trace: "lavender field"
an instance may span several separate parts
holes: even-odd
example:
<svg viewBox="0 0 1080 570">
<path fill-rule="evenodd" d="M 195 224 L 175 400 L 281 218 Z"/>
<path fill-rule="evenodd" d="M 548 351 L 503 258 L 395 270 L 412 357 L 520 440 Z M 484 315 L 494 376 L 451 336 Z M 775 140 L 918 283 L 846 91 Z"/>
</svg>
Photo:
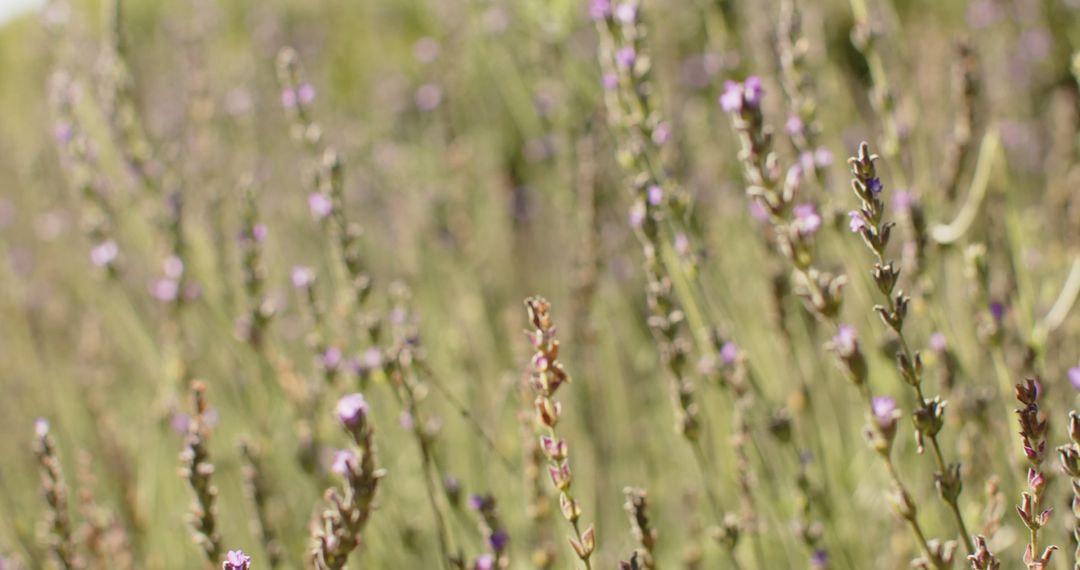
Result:
<svg viewBox="0 0 1080 570">
<path fill-rule="evenodd" d="M 1080 386 L 1080 0 L 51 0 L 0 25 L 0 570 L 351 569 L 1080 569 Z"/>
</svg>

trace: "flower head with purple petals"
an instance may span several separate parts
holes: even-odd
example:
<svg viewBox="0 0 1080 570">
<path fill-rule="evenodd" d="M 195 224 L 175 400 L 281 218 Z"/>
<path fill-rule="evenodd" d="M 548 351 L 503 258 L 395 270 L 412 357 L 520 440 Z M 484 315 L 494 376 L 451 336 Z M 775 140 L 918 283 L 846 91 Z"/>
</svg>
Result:
<svg viewBox="0 0 1080 570">
<path fill-rule="evenodd" d="M 230 550 L 227 554 L 222 566 L 222 570 L 250 570 L 251 566 L 251 558 L 241 550 Z"/>
</svg>

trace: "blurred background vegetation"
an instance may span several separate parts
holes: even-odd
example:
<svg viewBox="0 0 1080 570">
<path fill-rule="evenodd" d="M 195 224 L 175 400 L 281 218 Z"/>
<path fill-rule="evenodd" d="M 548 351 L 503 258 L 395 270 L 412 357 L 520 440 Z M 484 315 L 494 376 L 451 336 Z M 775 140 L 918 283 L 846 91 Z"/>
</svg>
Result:
<svg viewBox="0 0 1080 570">
<path fill-rule="evenodd" d="M 579 500 L 598 533 L 597 567 L 611 568 L 635 546 L 621 505 L 626 484 L 648 489 L 662 566 L 725 567 L 692 455 L 675 429 L 668 388 L 646 320 L 640 249 L 627 222 L 631 201 L 604 115 L 596 33 L 584 2 L 568 0 L 173 0 L 124 2 L 120 28 L 139 118 L 167 185 L 183 194 L 186 279 L 197 289 L 178 315 L 183 347 L 174 347 L 173 313 L 151 293 L 171 246 L 161 230 L 167 200 L 142 194 L 102 106 L 103 55 L 114 40 L 104 2 L 55 3 L 0 27 L 0 551 L 37 568 L 45 565 L 40 526 L 43 508 L 31 445 L 35 418 L 49 418 L 72 487 L 86 489 L 130 527 L 139 568 L 192 568 L 201 560 L 184 527 L 190 492 L 176 472 L 183 439 L 175 427 L 191 404 L 174 382 L 177 367 L 207 383 L 216 421 L 211 441 L 224 543 L 264 559 L 243 491 L 238 439 L 245 435 L 262 447 L 288 567 L 300 567 L 308 541 L 307 524 L 328 480 L 299 466 L 296 414 L 280 386 L 309 382 L 319 372 L 305 339 L 311 325 L 289 278 L 294 265 L 315 268 L 317 289 L 328 305 L 330 342 L 354 358 L 367 350 L 340 302 L 344 280 L 327 232 L 311 217 L 304 177 L 305 151 L 291 139 L 274 65 L 279 49 L 294 46 L 315 94 L 313 116 L 344 160 L 347 215 L 362 227 L 362 255 L 373 284 L 370 312 L 384 321 L 401 301 L 419 332 L 431 376 L 421 406 L 436 435 L 439 469 L 461 481 L 462 494 L 493 493 L 511 537 L 512 568 L 530 567 L 533 547 L 550 539 L 558 568 L 573 564 L 561 521 L 531 522 L 524 465 L 521 384 L 529 354 L 522 298 L 540 293 L 552 300 L 571 383 L 561 396 Z M 1077 402 L 1066 371 L 1077 363 L 1080 319 L 1069 317 L 1043 341 L 1032 333 L 1058 297 L 1078 249 L 1077 88 L 1069 66 L 1080 41 L 1080 8 L 1074 0 L 874 0 L 870 10 L 897 102 L 905 164 L 882 163 L 883 181 L 894 191 L 899 170 L 932 226 L 955 218 L 975 171 L 975 156 L 962 167 L 959 198 L 942 195 L 940 176 L 958 112 L 956 42 L 970 41 L 982 75 L 974 139 L 1000 136 L 1002 152 L 988 164 L 988 195 L 970 229 L 956 245 L 938 246 L 917 284 L 909 337 L 920 348 L 941 331 L 957 361 L 955 378 L 938 384 L 944 364 L 928 350 L 926 367 L 950 402 L 944 445 L 966 465 L 962 510 L 974 523 L 990 502 L 983 488 L 993 472 L 1011 502 L 1023 481 L 1008 385 L 1029 372 L 1044 377 L 1054 443 L 1064 442 L 1065 412 Z M 735 136 L 716 101 L 727 78 L 764 77 L 768 120 L 780 131 L 789 106 L 777 79 L 776 1 L 646 0 L 658 106 L 674 134 L 664 151 L 670 171 L 693 196 L 692 224 L 706 236 L 699 256 L 713 326 L 741 347 L 761 388 L 751 413 L 753 489 L 763 523 L 764 567 L 804 567 L 810 557 L 788 522 L 802 513 L 796 476 L 802 461 L 831 558 L 837 568 L 904 567 L 915 546 L 884 500 L 887 476 L 863 441 L 860 401 L 821 346 L 828 338 L 794 297 L 780 303 L 790 314 L 785 334 L 778 325 L 772 279 L 779 269 L 747 208 Z M 853 6 L 842 0 L 801 1 L 824 146 L 836 157 L 814 197 L 828 215 L 819 243 L 822 259 L 851 278 L 842 318 L 861 332 L 878 392 L 910 398 L 893 370 L 890 340 L 870 308 L 876 300 L 864 247 L 847 232 L 845 211 L 853 206 L 843 159 L 881 130 L 869 99 L 868 68 L 851 43 Z M 356 565 L 373 568 L 436 568 L 438 554 L 419 452 L 390 386 L 366 383 L 386 477 Z M 87 133 L 112 212 L 119 270 L 113 275 L 91 263 L 85 204 L 58 149 L 54 74 L 61 71 L 74 84 L 74 113 Z M 267 293 L 278 307 L 262 354 L 237 337 L 235 321 L 244 314 L 243 263 L 235 238 L 242 229 L 245 179 L 254 179 L 259 216 L 266 225 Z M 731 440 L 732 396 L 702 377 L 697 388 L 718 478 L 705 482 L 729 505 L 738 500 Z M 931 534 L 948 537 L 951 525 L 932 485 L 932 463 L 917 455 L 905 421 L 896 448 Z M 472 556 L 483 549 L 475 513 L 447 504 L 454 543 Z M 1068 484 L 1061 480 L 1051 502 L 1060 509 L 1048 539 L 1069 550 Z M 983 293 L 965 275 L 965 246 L 985 243 L 989 279 Z M 1003 340 L 995 346 L 977 333 L 988 300 L 1004 303 Z M 1026 534 L 1010 512 L 994 543 L 1018 560 Z M 328 396 L 318 416 L 327 446 L 343 445 Z M 784 445 L 768 429 L 778 414 L 794 417 L 795 445 Z M 355 390 L 360 383 L 349 374 L 330 394 Z M 779 151 L 789 164 L 795 155 L 778 134 Z"/>
</svg>

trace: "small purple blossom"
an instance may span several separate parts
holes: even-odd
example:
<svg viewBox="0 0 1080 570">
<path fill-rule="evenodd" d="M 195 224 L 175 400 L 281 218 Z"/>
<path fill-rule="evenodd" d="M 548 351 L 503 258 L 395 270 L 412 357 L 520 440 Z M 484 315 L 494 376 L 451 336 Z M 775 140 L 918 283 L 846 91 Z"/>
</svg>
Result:
<svg viewBox="0 0 1080 570">
<path fill-rule="evenodd" d="M 309 209 L 313 217 L 317 220 L 321 220 L 330 215 L 333 209 L 333 204 L 329 197 L 321 192 L 312 192 L 308 197 L 308 203 Z"/>
<path fill-rule="evenodd" d="M 251 558 L 245 554 L 242 550 L 230 550 L 227 554 L 222 566 L 222 570 L 250 570 L 251 566 Z"/>
<path fill-rule="evenodd" d="M 893 206 L 897 211 L 907 213 L 914 201 L 914 197 L 908 190 L 899 190 L 894 193 L 892 202 Z"/>
<path fill-rule="evenodd" d="M 357 469 L 357 456 L 351 449 L 344 449 L 336 452 L 332 461 L 331 471 L 336 474 L 343 477 L 347 477 Z"/>
<path fill-rule="evenodd" d="M 870 178 L 867 184 L 867 189 L 874 195 L 880 194 L 883 190 L 883 186 L 879 178 Z"/>
<path fill-rule="evenodd" d="M 484 495 L 474 494 L 469 497 L 468 504 L 469 508 L 476 510 L 480 510 L 485 507 L 487 503 L 487 499 Z"/>
<path fill-rule="evenodd" d="M 179 284 L 175 279 L 163 278 L 154 282 L 150 289 L 153 296 L 159 301 L 165 303 L 174 301 L 178 298 L 179 292 Z"/>
<path fill-rule="evenodd" d="M 166 258 L 163 264 L 163 269 L 166 277 L 177 280 L 183 275 L 184 269 L 184 263 L 180 258 L 174 255 L 171 255 Z"/>
<path fill-rule="evenodd" d="M 765 207 L 760 202 L 755 200 L 750 203 L 749 208 L 749 212 L 752 218 L 759 222 L 764 222 L 768 220 L 769 214 Z"/>
<path fill-rule="evenodd" d="M 690 243 L 686 234 L 682 232 L 678 232 L 674 237 L 673 247 L 678 254 L 683 255 L 688 255 L 690 248 Z"/>
<path fill-rule="evenodd" d="M 719 100 L 721 107 L 725 112 L 732 113 L 741 111 L 743 102 L 743 89 L 741 84 L 735 81 L 729 80 L 724 83 L 724 91 Z"/>
<path fill-rule="evenodd" d="M 602 78 L 602 84 L 605 90 L 610 91 L 615 90 L 618 86 L 619 80 L 617 75 L 609 72 L 604 74 Z"/>
<path fill-rule="evenodd" d="M 859 233 L 868 227 L 863 214 L 857 210 L 848 211 L 849 221 L 849 228 L 852 233 Z"/>
<path fill-rule="evenodd" d="M 720 357 L 724 364 L 729 365 L 734 364 L 739 354 L 738 346 L 734 342 L 728 341 L 723 344 L 720 350 Z"/>
<path fill-rule="evenodd" d="M 756 76 L 750 76 L 745 80 L 743 85 L 744 93 L 744 102 L 752 107 L 760 106 L 764 95 L 764 91 L 760 77 Z"/>
<path fill-rule="evenodd" d="M 629 223 L 632 228 L 637 229 L 643 225 L 647 214 L 644 203 L 639 201 L 640 202 L 635 202 L 630 211 L 629 216 Z"/>
<path fill-rule="evenodd" d="M 878 423 L 880 427 L 885 428 L 895 424 L 896 420 L 895 413 L 897 409 L 895 400 L 887 396 L 878 396 L 872 398 L 871 407 L 874 418 Z"/>
<path fill-rule="evenodd" d="M 611 0 L 592 0 L 589 7 L 589 11 L 590 17 L 594 20 L 604 20 L 612 14 Z"/>
<path fill-rule="evenodd" d="M 664 146 L 671 140 L 671 125 L 666 121 L 661 121 L 654 129 L 651 137 L 653 142 L 658 146 Z"/>
<path fill-rule="evenodd" d="M 790 135 L 795 135 L 802 132 L 804 128 L 804 123 L 798 115 L 791 114 L 785 123 L 785 131 Z"/>
<path fill-rule="evenodd" d="M 817 549 L 811 557 L 810 562 L 811 569 L 823 569 L 827 567 L 829 559 L 827 552 L 822 549 Z"/>
<path fill-rule="evenodd" d="M 305 289 L 310 287 L 314 281 L 315 275 L 311 268 L 304 266 L 297 266 L 293 268 L 291 276 L 294 287 L 298 289 Z"/>
<path fill-rule="evenodd" d="M 406 430 L 410 430 L 414 429 L 415 425 L 415 420 L 413 415 L 407 411 L 403 411 L 399 417 L 399 423 L 402 428 Z"/>
<path fill-rule="evenodd" d="M 116 242 L 112 240 L 107 240 L 92 248 L 90 254 L 91 262 L 98 267 L 106 267 L 111 265 L 117 258 L 119 251 Z"/>
<path fill-rule="evenodd" d="M 849 325 L 842 324 L 838 326 L 836 335 L 832 339 L 832 343 L 836 350 L 842 355 L 849 355 L 854 353 L 857 349 L 857 335 L 855 329 Z"/>
<path fill-rule="evenodd" d="M 281 94 L 281 103 L 284 108 L 289 109 L 296 107 L 298 98 L 296 91 L 290 88 L 284 88 Z"/>
<path fill-rule="evenodd" d="M 495 562 L 493 557 L 489 554 L 481 554 L 476 560 L 474 566 L 474 570 L 495 570 Z"/>
<path fill-rule="evenodd" d="M 833 162 L 833 153 L 824 147 L 819 147 L 814 152 L 814 163 L 819 168 L 828 168 Z"/>
<path fill-rule="evenodd" d="M 503 529 L 499 529 L 492 533 L 489 539 L 490 546 L 495 552 L 500 553 L 505 549 L 509 541 L 509 534 Z"/>
<path fill-rule="evenodd" d="M 363 423 L 368 412 L 368 404 L 361 393 L 354 393 L 345 396 L 340 399 L 336 407 L 336 415 L 340 422 L 346 426 L 351 428 Z"/>
<path fill-rule="evenodd" d="M 662 203 L 664 195 L 664 190 L 658 185 L 655 184 L 648 187 L 647 192 L 647 198 L 650 205 L 654 206 L 658 206 Z"/>
<path fill-rule="evenodd" d="M 615 57 L 616 62 L 620 67 L 629 68 L 633 66 L 637 58 L 636 50 L 630 46 L 626 46 L 621 48 L 616 52 Z"/>
<path fill-rule="evenodd" d="M 310 84 L 304 82 L 297 90 L 297 100 L 302 105 L 309 105 L 314 102 L 315 96 L 315 88 Z"/>
<path fill-rule="evenodd" d="M 614 11 L 614 16 L 621 24 L 632 24 L 636 20 L 637 14 L 637 8 L 632 4 L 628 2 L 622 2 Z"/>
<path fill-rule="evenodd" d="M 939 331 L 931 334 L 928 343 L 931 349 L 936 352 L 941 352 L 945 350 L 947 346 L 947 341 L 945 335 Z"/>
<path fill-rule="evenodd" d="M 326 349 L 320 358 L 323 368 L 327 370 L 336 370 L 340 365 L 342 358 L 342 353 L 340 349 L 334 346 L 331 346 Z"/>
<path fill-rule="evenodd" d="M 1004 318 L 1005 309 L 1004 305 L 998 301 L 994 301 L 990 303 L 989 310 L 992 316 L 995 321 L 1000 321 Z"/>
<path fill-rule="evenodd" d="M 261 223 L 256 223 L 252 228 L 251 233 L 253 238 L 255 242 L 260 243 L 264 242 L 268 236 L 268 229 L 266 225 Z"/>
<path fill-rule="evenodd" d="M 793 210 L 794 220 L 793 224 L 798 234 L 804 237 L 810 236 L 817 232 L 820 228 L 822 224 L 822 220 L 813 204 L 808 203 L 795 206 Z"/>
<path fill-rule="evenodd" d="M 34 429 L 35 433 L 39 438 L 44 437 L 49 434 L 50 429 L 50 425 L 47 419 L 42 418 L 38 418 L 34 423 Z"/>
<path fill-rule="evenodd" d="M 1080 390 L 1080 366 L 1076 366 L 1069 369 L 1067 374 L 1070 382 L 1076 390 Z"/>
<path fill-rule="evenodd" d="M 71 124 L 65 121 L 60 121 L 54 128 L 54 138 L 58 143 L 65 144 L 71 141 L 74 133 Z"/>
<path fill-rule="evenodd" d="M 418 108 L 423 111 L 431 111 L 435 109 L 441 104 L 443 95 L 442 90 L 438 85 L 430 83 L 419 86 L 415 95 L 415 102 Z"/>
</svg>

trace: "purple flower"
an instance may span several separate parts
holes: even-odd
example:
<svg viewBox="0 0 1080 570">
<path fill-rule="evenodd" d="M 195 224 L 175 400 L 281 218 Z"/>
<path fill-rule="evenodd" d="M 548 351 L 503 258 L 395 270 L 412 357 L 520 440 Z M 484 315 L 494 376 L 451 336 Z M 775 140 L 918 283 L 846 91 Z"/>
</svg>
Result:
<svg viewBox="0 0 1080 570">
<path fill-rule="evenodd" d="M 674 237 L 673 247 L 678 254 L 685 255 L 689 252 L 690 246 L 689 240 L 686 234 L 682 232 L 678 232 Z"/>
<path fill-rule="evenodd" d="M 61 120 L 54 128 L 54 138 L 59 143 L 65 144 L 71 141 L 73 134 L 73 129 L 70 123 Z"/>
<path fill-rule="evenodd" d="M 806 237 L 810 236 L 817 232 L 821 226 L 822 220 L 813 204 L 808 203 L 795 206 L 793 210 L 794 218 L 794 227 L 799 235 Z"/>
<path fill-rule="evenodd" d="M 652 133 L 652 140 L 657 146 L 662 146 L 671 140 L 671 125 L 666 121 L 661 121 L 654 129 Z"/>
<path fill-rule="evenodd" d="M 179 292 L 179 283 L 173 279 L 163 278 L 155 281 L 151 288 L 151 293 L 159 302 L 171 302 L 177 299 Z"/>
<path fill-rule="evenodd" d="M 611 91 L 615 90 L 618 86 L 618 76 L 613 73 L 605 73 L 602 78 L 602 84 L 605 90 Z"/>
<path fill-rule="evenodd" d="M 363 364 L 370 370 L 381 367 L 383 362 L 382 352 L 378 348 L 370 347 L 364 352 L 363 359 Z"/>
<path fill-rule="evenodd" d="M 632 228 L 636 229 L 641 227 L 646 217 L 646 209 L 643 202 L 635 202 L 630 211 L 629 216 L 629 222 Z"/>
<path fill-rule="evenodd" d="M 174 255 L 171 255 L 164 260 L 163 268 L 165 276 L 171 279 L 177 280 L 182 276 L 184 269 L 184 263 L 180 258 Z"/>
<path fill-rule="evenodd" d="M 912 194 L 906 190 L 899 190 L 894 193 L 892 203 L 893 201 L 893 207 L 899 212 L 907 212 L 914 201 Z"/>
<path fill-rule="evenodd" d="M 92 263 L 98 267 L 106 267 L 112 264 L 116 259 L 118 255 L 118 245 L 112 240 L 107 240 L 92 248 L 90 255 Z"/>
<path fill-rule="evenodd" d="M 874 418 L 882 428 L 886 428 L 895 424 L 896 420 L 896 403 L 893 398 L 886 396 L 877 396 L 872 399 L 871 403 L 871 407 Z"/>
<path fill-rule="evenodd" d="M 363 423 L 368 412 L 368 405 L 364 397 L 361 393 L 355 393 L 344 396 L 340 399 L 336 407 L 336 414 L 339 420 L 346 426 L 352 428 Z"/>
<path fill-rule="evenodd" d="M 817 167 L 822 168 L 826 168 L 832 164 L 833 160 L 833 154 L 826 147 L 819 147 L 814 152 L 814 162 Z"/>
<path fill-rule="evenodd" d="M 621 3 L 615 10 L 614 13 L 615 18 L 621 23 L 626 24 L 633 24 L 637 15 L 637 10 L 635 6 L 628 2 Z"/>
<path fill-rule="evenodd" d="M 827 567 L 829 558 L 827 552 L 822 549 L 817 549 L 813 554 L 810 560 L 810 566 L 814 569 L 823 569 Z"/>
<path fill-rule="evenodd" d="M 647 192 L 647 198 L 650 205 L 654 206 L 658 206 L 662 203 L 664 195 L 663 189 L 659 186 L 654 184 L 648 187 Z"/>
<path fill-rule="evenodd" d="M 297 95 L 296 91 L 290 88 L 286 88 L 282 91 L 281 98 L 281 102 L 282 106 L 288 109 L 294 108 L 297 103 Z"/>
<path fill-rule="evenodd" d="M 293 268 L 291 276 L 294 287 L 298 289 L 305 289 L 311 286 L 315 277 L 313 270 L 311 268 L 304 266 L 298 266 Z"/>
<path fill-rule="evenodd" d="M 339 366 L 341 362 L 342 356 L 341 350 L 335 346 L 331 346 L 325 350 L 321 357 L 321 363 L 324 369 L 329 370 L 336 370 Z"/>
<path fill-rule="evenodd" d="M 415 426 L 415 420 L 413 415 L 406 411 L 403 411 L 399 417 L 399 423 L 402 428 L 406 430 L 412 430 Z"/>
<path fill-rule="evenodd" d="M 34 423 L 34 429 L 35 433 L 39 438 L 44 437 L 49 433 L 50 429 L 50 425 L 47 419 L 42 418 L 38 418 Z"/>
<path fill-rule="evenodd" d="M 720 356 L 725 365 L 730 365 L 734 364 L 739 354 L 739 349 L 735 343 L 728 341 L 723 344 L 720 351 Z"/>
<path fill-rule="evenodd" d="M 743 89 L 741 84 L 735 81 L 729 80 L 724 83 L 724 91 L 719 100 L 721 107 L 725 112 L 732 113 L 741 111 L 743 102 Z"/>
<path fill-rule="evenodd" d="M 995 321 L 1000 321 L 1004 318 L 1005 309 L 1004 305 L 1000 301 L 995 301 L 990 303 L 989 309 L 992 316 Z"/>
<path fill-rule="evenodd" d="M 313 217 L 317 220 L 321 220 L 330 215 L 333 209 L 333 204 L 329 197 L 321 192 L 312 192 L 308 197 L 308 203 L 309 209 Z"/>
<path fill-rule="evenodd" d="M 804 126 L 803 122 L 799 116 L 793 114 L 790 115 L 785 123 L 785 130 L 790 135 L 794 135 L 803 131 Z"/>
<path fill-rule="evenodd" d="M 612 11 L 610 0 L 593 0 L 590 4 L 589 11 L 590 17 L 594 20 L 602 20 L 611 15 Z"/>
<path fill-rule="evenodd" d="M 633 66 L 636 61 L 637 55 L 633 47 L 627 46 L 621 48 L 616 52 L 615 57 L 616 62 L 620 67 L 629 68 Z"/>
<path fill-rule="evenodd" d="M 257 223 L 252 228 L 252 237 L 255 242 L 259 243 L 264 242 L 268 235 L 268 229 L 266 225 L 261 223 Z"/>
<path fill-rule="evenodd" d="M 764 96 L 764 92 L 760 78 L 757 76 L 749 76 L 744 82 L 744 99 L 746 103 L 752 107 L 756 107 L 760 105 Z"/>
<path fill-rule="evenodd" d="M 474 566 L 474 570 L 494 570 L 495 566 L 494 558 L 489 554 L 483 554 L 476 559 Z"/>
<path fill-rule="evenodd" d="M 764 222 L 768 220 L 769 214 L 765 207 L 760 202 L 755 200 L 750 203 L 749 212 L 752 218 L 759 222 Z"/>
<path fill-rule="evenodd" d="M 876 178 L 870 178 L 866 185 L 867 189 L 874 195 L 878 194 L 883 190 L 883 186 L 880 179 Z"/>
<path fill-rule="evenodd" d="M 297 99 L 300 104 L 305 105 L 309 105 L 315 100 L 315 90 L 313 86 L 307 83 L 303 83 L 297 90 Z"/>
<path fill-rule="evenodd" d="M 947 343 L 945 335 L 940 332 L 934 332 L 930 337 L 928 343 L 931 349 L 937 352 L 941 352 L 946 349 Z"/>
<path fill-rule="evenodd" d="M 347 477 L 357 469 L 358 463 L 356 454 L 351 449 L 344 449 L 336 452 L 332 461 L 331 471 L 340 476 Z"/>
<path fill-rule="evenodd" d="M 489 540 L 491 547 L 496 553 L 502 552 L 505 548 L 509 540 L 509 534 L 503 529 L 499 529 L 492 533 Z"/>
<path fill-rule="evenodd" d="M 851 232 L 858 233 L 868 227 L 864 217 L 860 211 L 856 210 L 848 211 L 849 221 L 849 227 Z"/>
<path fill-rule="evenodd" d="M 171 428 L 179 435 L 182 435 L 187 433 L 189 429 L 191 419 L 189 415 L 183 412 L 178 412 L 173 414 L 170 423 Z"/>
<path fill-rule="evenodd" d="M 857 349 L 857 337 L 855 329 L 849 325 L 845 324 L 838 325 L 837 334 L 832 338 L 832 343 L 836 350 L 843 356 L 852 355 Z"/>
<path fill-rule="evenodd" d="M 250 570 L 251 564 L 251 558 L 245 554 L 242 550 L 230 550 L 227 554 L 222 566 L 222 570 Z"/>
<path fill-rule="evenodd" d="M 1076 366 L 1078 367 L 1073 367 L 1068 370 L 1068 378 L 1075 389 L 1080 390 L 1080 366 Z"/>
<path fill-rule="evenodd" d="M 475 494 L 470 496 L 468 503 L 469 507 L 474 510 L 480 510 L 485 507 L 487 503 L 487 499 L 484 495 Z"/>
</svg>

